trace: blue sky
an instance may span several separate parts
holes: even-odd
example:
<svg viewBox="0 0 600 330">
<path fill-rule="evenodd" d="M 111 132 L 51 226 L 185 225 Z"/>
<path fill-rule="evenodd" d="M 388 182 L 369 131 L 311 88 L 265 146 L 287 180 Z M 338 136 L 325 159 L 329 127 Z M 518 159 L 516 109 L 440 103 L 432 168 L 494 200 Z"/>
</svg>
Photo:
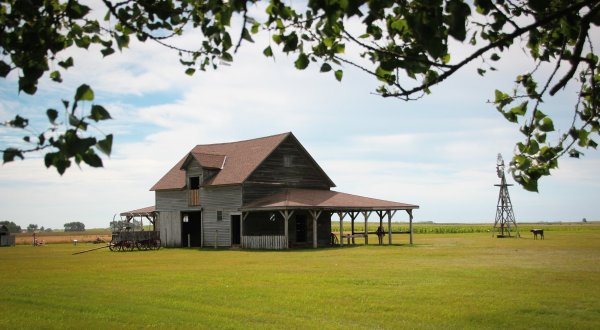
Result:
<svg viewBox="0 0 600 330">
<path fill-rule="evenodd" d="M 64 84 L 42 81 L 39 93 L 33 97 L 17 94 L 15 75 L 0 82 L 0 120 L 7 120 L 18 114 L 39 119 L 33 125 L 43 125 L 45 108 L 60 108 L 60 99 L 70 99 L 78 84 L 87 83 L 95 89 L 96 101 L 110 111 L 114 119 L 100 126 L 101 131 L 115 133 L 113 154 L 102 169 L 72 167 L 61 177 L 52 169 L 45 169 L 41 155 L 32 155 L 24 161 L 18 161 L 0 166 L 0 220 L 13 221 L 25 228 L 30 223 L 61 229 L 66 222 L 83 221 L 88 228 L 106 227 L 116 213 L 154 204 L 154 195 L 148 189 L 194 145 L 253 138 L 292 131 L 336 184 L 338 191 L 420 205 L 415 214 L 415 221 L 493 223 L 498 193 L 495 167 L 496 155 L 501 152 L 508 161 L 519 136 L 517 125 L 508 123 L 487 101 L 493 97 L 495 88 L 509 90 L 516 75 L 529 68 L 519 50 L 507 55 L 498 65 L 499 71 L 480 78 L 473 65 L 433 89 L 433 94 L 412 102 L 381 98 L 372 94 L 378 82 L 347 66 L 342 83 L 337 82 L 331 73 L 321 74 L 315 64 L 302 71 L 294 70 L 292 58 L 276 53 L 276 60 L 265 58 L 261 53 L 266 41 L 257 37 L 258 45 L 245 44 L 231 66 L 223 66 L 218 71 L 199 72 L 192 77 L 185 75 L 176 54 L 157 45 L 132 43 L 131 48 L 103 60 L 98 52 L 72 51 L 77 65 L 63 75 Z M 562 159 L 559 170 L 541 181 L 539 193 L 529 193 L 514 185 L 510 190 L 517 222 L 600 220 L 600 209 L 595 205 L 600 187 L 599 152 L 587 150 L 582 160 Z M 546 104 L 544 110 L 558 117 L 557 128 L 571 117 L 574 91 L 567 89 L 562 95 Z M 0 144 L 4 146 L 14 138 L 11 132 L 0 128 Z M 408 221 L 404 215 L 397 215 L 395 221 Z M 194 42 L 190 36 L 179 43 Z"/>
</svg>

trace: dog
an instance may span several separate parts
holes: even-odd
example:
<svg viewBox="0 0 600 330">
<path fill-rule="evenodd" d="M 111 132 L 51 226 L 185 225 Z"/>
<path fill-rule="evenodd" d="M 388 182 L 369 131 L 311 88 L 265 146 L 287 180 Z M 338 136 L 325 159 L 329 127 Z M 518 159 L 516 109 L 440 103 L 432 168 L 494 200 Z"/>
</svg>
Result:
<svg viewBox="0 0 600 330">
<path fill-rule="evenodd" d="M 539 234 L 540 236 L 540 237 L 543 241 L 544 237 L 544 230 L 542 229 L 531 229 L 533 230 L 529 230 L 534 234 L 534 239 L 535 241 L 538 237 Z"/>
</svg>

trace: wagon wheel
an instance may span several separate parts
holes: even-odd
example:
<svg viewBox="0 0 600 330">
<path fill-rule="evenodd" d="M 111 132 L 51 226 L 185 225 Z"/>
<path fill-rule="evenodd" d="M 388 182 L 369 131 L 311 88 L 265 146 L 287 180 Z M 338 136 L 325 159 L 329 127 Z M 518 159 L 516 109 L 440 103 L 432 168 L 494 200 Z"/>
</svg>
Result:
<svg viewBox="0 0 600 330">
<path fill-rule="evenodd" d="M 151 247 L 153 250 L 157 250 L 160 249 L 161 245 L 161 240 L 159 239 L 153 239 L 155 240 L 151 240 Z"/>
<path fill-rule="evenodd" d="M 115 243 L 111 240 L 109 244 L 109 250 L 112 251 L 117 251 L 117 247 Z"/>
<path fill-rule="evenodd" d="M 128 240 L 124 242 L 123 250 L 132 251 L 135 247 L 134 241 L 132 241 Z"/>
</svg>

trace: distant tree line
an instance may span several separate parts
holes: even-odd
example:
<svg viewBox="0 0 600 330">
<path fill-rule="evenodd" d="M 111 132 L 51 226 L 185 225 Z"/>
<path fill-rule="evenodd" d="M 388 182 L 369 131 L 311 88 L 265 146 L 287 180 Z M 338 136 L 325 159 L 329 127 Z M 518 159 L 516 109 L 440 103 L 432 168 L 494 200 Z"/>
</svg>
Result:
<svg viewBox="0 0 600 330">
<path fill-rule="evenodd" d="M 0 225 L 5 225 L 8 229 L 10 233 L 20 233 L 22 230 L 20 226 L 19 226 L 15 223 L 11 221 L 0 221 Z"/>
<path fill-rule="evenodd" d="M 76 232 L 85 231 L 85 225 L 81 222 L 70 222 L 64 224 L 64 231 L 67 232 Z"/>
</svg>

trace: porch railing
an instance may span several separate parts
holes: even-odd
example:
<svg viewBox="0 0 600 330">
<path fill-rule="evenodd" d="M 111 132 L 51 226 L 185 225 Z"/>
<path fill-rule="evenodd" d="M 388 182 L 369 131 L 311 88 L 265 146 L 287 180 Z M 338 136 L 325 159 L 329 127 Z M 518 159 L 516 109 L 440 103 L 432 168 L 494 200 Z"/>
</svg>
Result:
<svg viewBox="0 0 600 330">
<path fill-rule="evenodd" d="M 287 240 L 285 236 L 269 235 L 264 235 L 260 236 L 242 236 L 242 248 L 247 249 L 267 249 L 278 250 L 287 249 Z"/>
<path fill-rule="evenodd" d="M 199 206 L 200 204 L 200 190 L 198 189 L 192 189 L 194 190 L 189 190 L 189 206 Z"/>
</svg>

